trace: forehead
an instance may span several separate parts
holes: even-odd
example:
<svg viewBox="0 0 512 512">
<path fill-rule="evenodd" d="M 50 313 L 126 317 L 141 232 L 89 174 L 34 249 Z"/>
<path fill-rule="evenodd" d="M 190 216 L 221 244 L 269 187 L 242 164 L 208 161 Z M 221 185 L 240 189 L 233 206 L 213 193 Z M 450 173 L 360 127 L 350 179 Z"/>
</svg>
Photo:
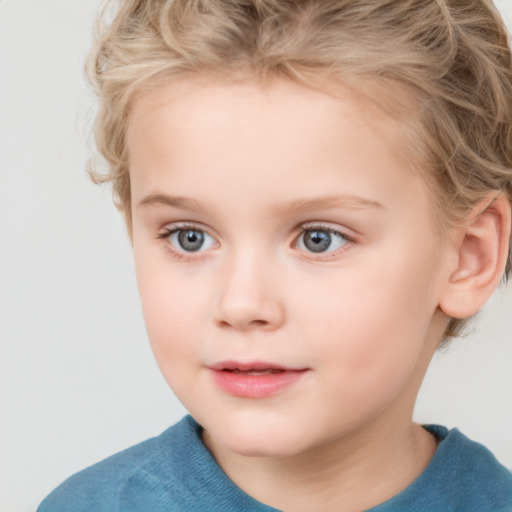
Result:
<svg viewBox="0 0 512 512">
<path fill-rule="evenodd" d="M 318 145 L 321 141 L 311 126 L 321 124 L 333 134 L 341 138 L 358 134 L 365 135 L 373 143 L 384 144 L 399 157 L 405 154 L 403 137 L 406 126 L 401 119 L 387 114 L 365 94 L 359 93 L 354 89 L 336 84 L 329 84 L 320 89 L 282 80 L 232 82 L 203 78 L 199 79 L 185 79 L 144 92 L 135 99 L 130 112 L 127 133 L 128 151 L 133 154 L 134 140 L 148 134 L 157 144 L 160 140 L 159 131 L 163 136 L 172 129 L 182 138 L 189 136 L 204 144 L 214 141 L 214 133 L 226 128 L 241 132 L 241 136 L 249 133 L 252 140 L 277 138 L 283 150 L 297 139 L 310 140 Z M 347 130 L 338 122 L 342 118 L 350 118 L 351 125 Z M 403 100 L 397 97 L 397 103 Z"/>
<path fill-rule="evenodd" d="M 385 95 L 378 93 L 379 89 L 378 85 L 367 81 L 350 86 L 332 82 L 318 82 L 312 86 L 277 78 L 265 80 L 234 80 L 207 77 L 183 78 L 154 88 L 144 89 L 136 96 L 131 107 L 128 125 L 128 133 L 134 130 L 134 125 L 141 125 L 148 116 L 158 115 L 157 111 L 169 107 L 180 120 L 199 117 L 200 124 L 207 127 L 209 121 L 228 120 L 231 124 L 237 118 L 245 118 L 245 124 L 253 124 L 266 116 L 271 122 L 270 114 L 275 113 L 274 120 L 277 120 L 277 115 L 287 110 L 287 118 L 306 121 L 311 117 L 322 118 L 322 122 L 329 122 L 333 115 L 357 111 L 360 126 L 364 125 L 380 137 L 393 141 L 404 129 L 403 120 L 413 105 L 409 98 L 405 99 L 406 92 L 389 86 Z M 165 114 L 169 120 L 169 111 Z"/>
<path fill-rule="evenodd" d="M 281 80 L 263 84 L 254 82 L 228 83 L 211 80 L 185 80 L 178 83 L 158 88 L 139 97 L 134 103 L 129 122 L 127 140 L 134 203 L 161 188 L 180 188 L 184 194 L 192 196 L 205 191 L 215 192 L 218 198 L 225 190 L 238 187 L 237 195 L 249 194 L 263 197 L 302 196 L 306 186 L 311 195 L 324 194 L 330 188 L 333 176 L 337 177 L 341 189 L 371 198 L 373 185 L 382 192 L 382 183 L 395 196 L 410 192 L 403 186 L 401 173 L 406 173 L 415 187 L 420 187 L 416 173 L 412 170 L 405 150 L 404 123 L 386 114 L 364 95 L 356 93 L 353 88 L 331 87 L 328 92 Z M 210 185 L 201 191 L 198 180 Z M 223 185 L 222 190 L 216 188 L 220 180 Z"/>
</svg>

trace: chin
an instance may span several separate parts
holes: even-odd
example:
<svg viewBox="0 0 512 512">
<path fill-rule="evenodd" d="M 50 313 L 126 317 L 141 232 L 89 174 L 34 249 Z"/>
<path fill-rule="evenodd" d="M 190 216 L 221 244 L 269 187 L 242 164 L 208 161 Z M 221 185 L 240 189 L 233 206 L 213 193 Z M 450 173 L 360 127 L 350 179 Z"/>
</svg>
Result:
<svg viewBox="0 0 512 512">
<path fill-rule="evenodd" d="M 301 447 L 304 443 L 304 437 L 298 435 L 297 429 L 289 425 L 283 425 L 279 422 L 261 421 L 244 422 L 240 421 L 230 421 L 228 425 L 224 424 L 218 426 L 212 423 L 208 429 L 208 421 L 205 426 L 210 438 L 216 443 L 221 445 L 230 451 L 241 456 L 252 457 L 284 458 L 296 455 L 302 451 Z"/>
</svg>

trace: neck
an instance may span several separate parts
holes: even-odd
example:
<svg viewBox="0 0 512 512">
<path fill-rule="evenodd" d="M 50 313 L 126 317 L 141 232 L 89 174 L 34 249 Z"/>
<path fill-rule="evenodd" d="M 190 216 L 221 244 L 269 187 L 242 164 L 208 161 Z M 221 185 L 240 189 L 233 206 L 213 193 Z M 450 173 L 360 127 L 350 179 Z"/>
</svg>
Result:
<svg viewBox="0 0 512 512">
<path fill-rule="evenodd" d="M 333 440 L 330 444 L 288 458 L 252 457 L 241 456 L 232 452 L 228 453 L 206 433 L 203 440 L 228 476 L 244 491 L 258 500 L 281 510 L 297 512 L 316 510 L 343 512 L 361 511 L 388 500 L 403 490 L 417 478 L 429 463 L 436 449 L 436 440 L 420 426 L 409 422 L 403 429 L 382 429 L 376 434 L 374 425 L 342 439 Z"/>
</svg>

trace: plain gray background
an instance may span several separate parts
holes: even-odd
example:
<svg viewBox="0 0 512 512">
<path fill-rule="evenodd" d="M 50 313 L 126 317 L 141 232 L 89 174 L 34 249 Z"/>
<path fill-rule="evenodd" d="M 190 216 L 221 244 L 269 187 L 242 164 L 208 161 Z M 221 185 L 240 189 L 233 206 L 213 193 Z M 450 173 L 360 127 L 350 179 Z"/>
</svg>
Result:
<svg viewBox="0 0 512 512">
<path fill-rule="evenodd" d="M 5 512 L 30 512 L 50 490 L 73 472 L 162 430 L 184 415 L 184 410 L 168 389 L 155 364 L 147 342 L 137 295 L 130 249 L 122 220 L 112 205 L 109 190 L 90 184 L 84 168 L 90 153 L 86 135 L 94 103 L 83 79 L 83 61 L 91 40 L 91 25 L 99 0 L 82 1 L 56 0 L 1 0 L 0 5 L 0 134 L 1 320 L 0 511 Z M 470 336 L 454 342 L 450 349 L 436 356 L 418 401 L 416 420 L 455 426 L 490 447 L 504 464 L 512 468 L 512 287 L 494 297 Z M 512 20 L 512 0 L 501 0 L 496 4 Z"/>
</svg>

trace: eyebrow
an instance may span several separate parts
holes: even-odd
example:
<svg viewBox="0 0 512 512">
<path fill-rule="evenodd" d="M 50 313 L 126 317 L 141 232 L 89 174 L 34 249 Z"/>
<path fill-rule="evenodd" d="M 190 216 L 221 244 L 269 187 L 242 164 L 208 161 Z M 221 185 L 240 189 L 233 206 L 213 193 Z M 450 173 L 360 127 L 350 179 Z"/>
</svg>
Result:
<svg viewBox="0 0 512 512">
<path fill-rule="evenodd" d="M 158 205 L 169 206 L 171 207 L 185 209 L 193 211 L 197 211 L 201 209 L 198 202 L 193 199 L 180 196 L 170 196 L 166 194 L 150 194 L 142 199 L 138 204 L 138 207 L 148 205 Z"/>
<path fill-rule="evenodd" d="M 342 196 L 325 196 L 313 198 L 300 198 L 284 204 L 279 207 L 280 211 L 305 212 L 323 209 L 341 208 L 352 210 L 360 210 L 372 208 L 385 208 L 382 204 L 376 201 L 351 195 L 346 195 Z M 201 210 L 200 204 L 194 199 L 181 196 L 172 196 L 165 194 L 150 194 L 142 199 L 137 206 L 154 205 L 160 205 L 189 210 L 197 212 Z"/>
<path fill-rule="evenodd" d="M 305 212 L 322 209 L 341 208 L 351 210 L 360 210 L 372 208 L 384 209 L 385 207 L 380 203 L 376 201 L 352 195 L 344 195 L 342 196 L 325 196 L 314 198 L 308 198 L 298 199 L 284 205 L 283 208 L 285 210 Z"/>
</svg>

